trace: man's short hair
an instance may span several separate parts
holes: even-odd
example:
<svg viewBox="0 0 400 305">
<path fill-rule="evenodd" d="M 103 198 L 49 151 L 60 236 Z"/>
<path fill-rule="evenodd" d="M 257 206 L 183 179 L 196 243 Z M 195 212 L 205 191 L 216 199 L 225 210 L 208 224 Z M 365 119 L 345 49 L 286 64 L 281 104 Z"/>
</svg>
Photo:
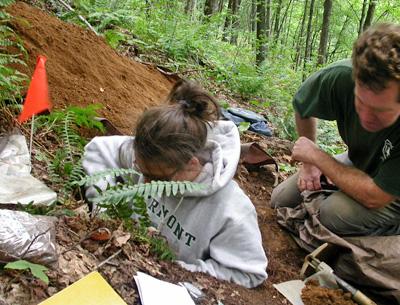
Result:
<svg viewBox="0 0 400 305">
<path fill-rule="evenodd" d="M 396 81 L 400 83 L 400 25 L 389 23 L 382 23 L 371 27 L 362 33 L 353 45 L 352 61 L 353 67 L 353 77 L 363 85 L 377 93 L 388 87 L 388 81 Z"/>
</svg>

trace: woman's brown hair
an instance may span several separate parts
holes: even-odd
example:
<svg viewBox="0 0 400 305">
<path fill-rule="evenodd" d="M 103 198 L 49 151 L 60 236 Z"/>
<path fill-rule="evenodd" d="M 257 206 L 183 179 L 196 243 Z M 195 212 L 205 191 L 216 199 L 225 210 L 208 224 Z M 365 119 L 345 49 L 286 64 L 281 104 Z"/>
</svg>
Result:
<svg viewBox="0 0 400 305">
<path fill-rule="evenodd" d="M 204 90 L 194 83 L 180 79 L 174 86 L 168 96 L 166 101 L 167 105 L 150 109 L 143 113 L 136 126 L 136 134 L 134 144 L 135 153 L 136 157 L 146 162 L 160 162 L 169 166 L 177 168 L 181 168 L 194 156 L 204 148 L 207 137 L 207 127 L 219 118 L 219 108 L 218 104 L 214 98 Z"/>
</svg>

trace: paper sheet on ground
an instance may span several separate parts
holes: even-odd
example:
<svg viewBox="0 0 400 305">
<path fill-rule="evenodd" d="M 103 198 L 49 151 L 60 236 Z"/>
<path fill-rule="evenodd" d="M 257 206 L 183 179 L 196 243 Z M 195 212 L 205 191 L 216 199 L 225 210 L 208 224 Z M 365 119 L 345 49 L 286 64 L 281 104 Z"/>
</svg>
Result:
<svg viewBox="0 0 400 305">
<path fill-rule="evenodd" d="M 161 305 L 159 304 L 168 305 L 195 305 L 188 292 L 184 287 L 163 281 L 160 280 L 139 271 L 134 278 L 137 285 L 142 304 L 143 305 Z"/>
</svg>

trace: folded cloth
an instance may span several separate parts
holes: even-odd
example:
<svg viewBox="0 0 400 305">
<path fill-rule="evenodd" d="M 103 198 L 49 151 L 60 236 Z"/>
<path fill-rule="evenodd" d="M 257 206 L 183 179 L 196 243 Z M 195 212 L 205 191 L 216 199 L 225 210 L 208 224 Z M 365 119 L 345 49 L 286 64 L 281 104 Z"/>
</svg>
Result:
<svg viewBox="0 0 400 305">
<path fill-rule="evenodd" d="M 272 136 L 272 130 L 268 127 L 266 119 L 260 115 L 257 114 L 252 111 L 241 108 L 228 108 L 228 110 L 224 109 L 221 109 L 221 115 L 226 119 L 234 122 L 237 126 L 244 122 L 248 122 L 251 124 L 248 130 L 267 136 Z"/>
<path fill-rule="evenodd" d="M 238 125 L 243 122 L 246 122 L 246 120 L 238 116 L 232 114 L 226 110 L 225 109 L 221 109 L 221 113 L 224 118 L 233 122 L 234 122 L 235 125 Z"/>
<path fill-rule="evenodd" d="M 261 122 L 265 122 L 267 121 L 263 116 L 256 113 L 252 111 L 246 109 L 240 108 L 236 108 L 230 107 L 229 109 L 228 107 L 228 112 L 234 115 L 242 118 L 251 123 Z"/>
<path fill-rule="evenodd" d="M 266 136 L 272 136 L 272 132 L 268 126 L 267 126 L 266 122 L 262 121 L 258 122 L 257 122 L 250 125 L 249 130 L 257 133 L 262 134 Z"/>
</svg>

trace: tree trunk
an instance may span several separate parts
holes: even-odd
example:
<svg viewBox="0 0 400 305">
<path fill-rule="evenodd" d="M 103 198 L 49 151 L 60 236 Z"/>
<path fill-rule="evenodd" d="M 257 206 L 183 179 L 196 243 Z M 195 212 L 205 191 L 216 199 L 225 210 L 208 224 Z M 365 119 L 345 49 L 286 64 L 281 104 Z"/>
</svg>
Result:
<svg viewBox="0 0 400 305">
<path fill-rule="evenodd" d="M 318 52 L 318 56 L 317 65 L 323 65 L 325 61 L 326 55 L 327 46 L 329 31 L 330 18 L 332 10 L 332 0 L 325 0 L 324 3 L 323 19 L 322 23 L 322 27 L 321 31 L 319 48 Z"/>
<path fill-rule="evenodd" d="M 363 28 L 362 30 L 364 31 L 371 25 L 373 18 L 377 2 L 377 0 L 370 0 L 366 16 L 363 26 Z"/>
<path fill-rule="evenodd" d="M 286 32 L 284 39 L 282 43 L 283 46 L 287 47 L 288 39 L 289 39 L 290 29 L 291 28 L 290 26 L 292 22 L 293 11 L 295 6 L 295 4 L 294 3 L 291 7 L 287 23 Z M 298 27 L 296 30 L 297 31 Z"/>
<path fill-rule="evenodd" d="M 333 50 L 329 55 L 329 60 L 332 60 L 334 57 L 339 47 L 341 42 L 341 38 L 343 37 L 343 34 L 350 19 L 348 15 L 346 15 L 346 18 L 340 31 L 337 39 L 336 42 L 335 46 Z"/>
<path fill-rule="evenodd" d="M 206 0 L 205 3 L 204 10 L 204 14 L 207 18 L 208 17 L 214 14 L 217 10 L 218 4 L 217 0 Z"/>
<path fill-rule="evenodd" d="M 223 41 L 228 41 L 229 33 L 231 29 L 232 17 L 232 9 L 235 0 L 228 0 L 227 16 L 226 17 L 224 26 Z"/>
<path fill-rule="evenodd" d="M 190 16 L 192 16 L 194 9 L 194 8 L 196 5 L 196 0 L 186 0 L 185 9 L 184 8 L 185 14 L 186 14 Z"/>
<path fill-rule="evenodd" d="M 223 10 L 225 4 L 225 0 L 219 0 L 218 7 L 218 13 L 221 13 Z"/>
<path fill-rule="evenodd" d="M 362 31 L 364 22 L 366 6 L 367 6 L 367 0 L 363 0 L 363 2 L 361 14 L 359 24 L 358 31 L 358 35 L 360 35 Z"/>
<path fill-rule="evenodd" d="M 288 13 L 292 3 L 292 0 L 289 0 L 288 4 L 287 5 L 281 21 L 279 25 L 278 32 L 278 37 L 282 31 L 283 26 L 286 21 Z"/>
<path fill-rule="evenodd" d="M 267 39 L 269 39 L 271 35 L 271 0 L 266 0 L 266 31 L 265 36 L 266 34 Z"/>
<path fill-rule="evenodd" d="M 311 48 L 312 30 L 312 26 L 313 12 L 314 8 L 315 0 L 311 0 L 310 5 L 307 28 L 306 36 L 306 40 L 304 58 L 303 67 L 303 71 L 305 71 L 306 65 L 309 60 L 310 60 L 311 56 Z M 303 72 L 303 81 L 305 78 L 305 76 Z"/>
<path fill-rule="evenodd" d="M 257 10 L 257 4 L 258 0 L 251 0 L 251 6 L 250 23 L 250 31 L 253 33 L 257 31 L 258 15 Z"/>
<path fill-rule="evenodd" d="M 237 31 L 239 27 L 239 16 L 238 16 L 240 5 L 240 0 L 233 0 L 232 13 L 232 25 L 230 41 L 231 44 L 236 44 L 237 42 L 238 37 L 238 33 Z"/>
<path fill-rule="evenodd" d="M 279 31 L 280 21 L 280 17 L 282 6 L 282 0 L 278 0 L 278 1 L 275 13 L 274 28 L 274 40 L 277 41 L 279 37 Z"/>
<path fill-rule="evenodd" d="M 256 66 L 260 66 L 265 59 L 266 57 L 266 39 L 267 41 L 266 34 L 265 36 L 267 26 L 266 19 L 266 11 L 265 0 L 257 0 L 256 6 L 257 16 L 256 21 L 257 19 L 256 34 Z"/>
<path fill-rule="evenodd" d="M 306 0 L 304 5 L 304 9 L 302 19 L 300 28 L 300 32 L 298 36 L 296 47 L 295 66 L 295 70 L 297 70 L 299 66 L 301 66 L 302 57 L 301 56 L 302 47 L 302 43 L 304 39 L 304 33 L 305 23 L 308 11 L 308 0 Z"/>
</svg>

